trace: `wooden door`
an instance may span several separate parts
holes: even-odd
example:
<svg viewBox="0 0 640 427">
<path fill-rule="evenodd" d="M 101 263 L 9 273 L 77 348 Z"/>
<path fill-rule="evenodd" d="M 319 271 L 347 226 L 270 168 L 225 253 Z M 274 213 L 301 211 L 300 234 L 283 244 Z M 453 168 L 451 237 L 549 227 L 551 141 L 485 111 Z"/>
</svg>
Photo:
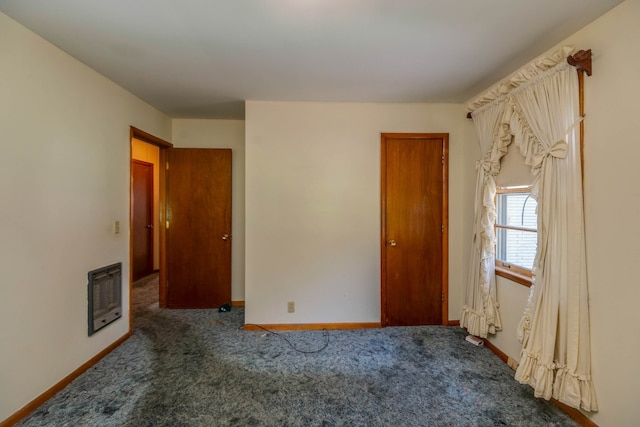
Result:
<svg viewBox="0 0 640 427">
<path fill-rule="evenodd" d="M 153 164 L 137 160 L 132 160 L 132 278 L 134 281 L 144 277 L 152 273 L 154 269 L 153 262 L 154 231 L 153 216 L 154 203 L 153 200 Z"/>
<path fill-rule="evenodd" d="M 446 323 L 448 315 L 446 307 L 447 301 L 447 174 L 448 134 L 382 134 L 382 143 L 382 320 L 382 325 L 418 325 Z"/>
<path fill-rule="evenodd" d="M 214 308 L 231 302 L 231 149 L 200 149 L 172 148 L 167 150 L 168 168 L 166 172 L 167 204 L 166 218 L 168 227 L 166 231 L 167 259 L 167 294 L 166 307 L 171 308 Z"/>
</svg>

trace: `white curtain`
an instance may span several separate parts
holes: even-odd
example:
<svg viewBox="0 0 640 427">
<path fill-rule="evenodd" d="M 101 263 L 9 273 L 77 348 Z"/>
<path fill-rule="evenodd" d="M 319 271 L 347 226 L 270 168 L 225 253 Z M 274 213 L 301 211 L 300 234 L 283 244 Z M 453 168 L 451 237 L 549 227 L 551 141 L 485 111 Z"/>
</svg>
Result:
<svg viewBox="0 0 640 427">
<path fill-rule="evenodd" d="M 500 118 L 498 133 L 491 142 L 494 151 L 507 146 L 512 138 L 532 170 L 534 182 L 532 192 L 538 203 L 538 239 L 536 259 L 534 263 L 534 282 L 525 312 L 518 328 L 518 336 L 523 344 L 520 363 L 516 373 L 516 380 L 533 386 L 535 396 L 547 399 L 553 397 L 570 406 L 590 411 L 597 411 L 597 402 L 591 375 L 590 333 L 581 164 L 578 126 L 580 121 L 578 105 L 579 101 L 577 71 L 566 63 L 566 57 L 576 51 L 571 47 L 565 47 L 544 58 L 532 63 L 468 103 L 468 109 L 474 118 L 483 116 L 489 105 L 502 105 L 504 114 Z M 475 290 L 469 280 L 463 315 L 464 323 L 472 324 L 482 286 Z M 477 211 L 474 227 L 474 253 L 472 259 L 476 254 L 478 230 L 492 221 L 481 222 Z M 489 175 L 500 167 L 490 163 L 484 150 L 483 170 Z M 477 267 L 472 263 L 470 269 L 473 275 L 483 276 L 484 263 Z M 491 193 L 491 179 L 482 179 L 489 184 L 489 191 L 481 194 L 483 199 Z M 493 276 L 492 267 L 486 266 L 486 271 Z M 489 295 L 493 286 L 489 280 Z M 477 283 L 487 283 L 484 278 Z M 480 188 L 476 187 L 476 199 Z M 481 204 L 476 200 L 477 210 Z"/>
<path fill-rule="evenodd" d="M 461 315 L 460 326 L 467 329 L 470 334 L 486 338 L 488 334 L 494 334 L 502 327 L 496 299 L 495 265 L 495 200 L 496 190 L 495 177 L 500 169 L 500 158 L 506 153 L 507 145 L 503 145 L 496 139 L 504 111 L 504 103 L 493 103 L 472 114 L 483 158 L 476 163 L 477 174 L 474 209 L 475 209 L 469 272 L 465 294 L 465 299 Z"/>
<path fill-rule="evenodd" d="M 576 70 L 567 64 L 561 64 L 533 79 L 510 94 L 502 132 L 509 132 L 515 136 L 515 142 L 531 167 L 534 178 L 532 194 L 538 201 L 538 241 L 534 272 L 535 282 L 518 332 L 523 344 L 520 364 L 516 372 L 516 380 L 533 386 L 535 396 L 547 399 L 553 397 L 570 406 L 591 411 L 597 410 L 595 392 L 591 379 L 590 338 L 581 164 L 578 125 L 580 120 L 578 106 L 578 82 Z"/>
</svg>

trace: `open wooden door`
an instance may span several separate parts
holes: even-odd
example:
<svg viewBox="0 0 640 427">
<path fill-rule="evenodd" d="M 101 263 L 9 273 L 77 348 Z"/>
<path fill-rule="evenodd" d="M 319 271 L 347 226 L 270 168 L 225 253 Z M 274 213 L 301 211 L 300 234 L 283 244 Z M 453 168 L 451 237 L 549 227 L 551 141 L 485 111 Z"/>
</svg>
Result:
<svg viewBox="0 0 640 427">
<path fill-rule="evenodd" d="M 166 187 L 166 261 L 167 267 L 166 308 L 214 308 L 231 302 L 231 149 L 206 149 L 170 148 L 165 150 L 169 168 L 165 171 Z"/>
<path fill-rule="evenodd" d="M 409 325 L 446 324 L 448 320 L 447 303 L 448 278 L 447 269 L 447 168 L 448 134 L 382 134 L 382 247 L 382 295 L 382 325 Z"/>
</svg>

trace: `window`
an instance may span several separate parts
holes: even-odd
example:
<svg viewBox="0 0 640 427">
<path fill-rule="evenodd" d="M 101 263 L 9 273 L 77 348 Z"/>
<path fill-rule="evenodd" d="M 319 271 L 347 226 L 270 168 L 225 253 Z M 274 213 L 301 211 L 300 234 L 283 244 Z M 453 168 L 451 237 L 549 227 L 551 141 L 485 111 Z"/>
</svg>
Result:
<svg viewBox="0 0 640 427">
<path fill-rule="evenodd" d="M 496 274 L 503 276 L 520 283 L 531 286 L 532 269 L 536 253 L 537 241 L 537 203 L 530 193 L 530 187 L 526 186 L 522 187 L 502 187 L 497 189 L 496 204 L 496 225 L 495 223 L 497 241 L 496 248 Z"/>
</svg>

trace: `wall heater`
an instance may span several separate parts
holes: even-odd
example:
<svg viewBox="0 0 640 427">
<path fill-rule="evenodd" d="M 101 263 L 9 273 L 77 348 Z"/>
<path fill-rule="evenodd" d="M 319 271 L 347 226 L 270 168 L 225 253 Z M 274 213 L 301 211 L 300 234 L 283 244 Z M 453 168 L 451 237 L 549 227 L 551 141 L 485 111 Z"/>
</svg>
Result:
<svg viewBox="0 0 640 427">
<path fill-rule="evenodd" d="M 102 328 L 121 317 L 122 312 L 121 289 L 122 278 L 121 269 L 121 262 L 88 272 L 88 335 L 90 336 Z"/>
</svg>

